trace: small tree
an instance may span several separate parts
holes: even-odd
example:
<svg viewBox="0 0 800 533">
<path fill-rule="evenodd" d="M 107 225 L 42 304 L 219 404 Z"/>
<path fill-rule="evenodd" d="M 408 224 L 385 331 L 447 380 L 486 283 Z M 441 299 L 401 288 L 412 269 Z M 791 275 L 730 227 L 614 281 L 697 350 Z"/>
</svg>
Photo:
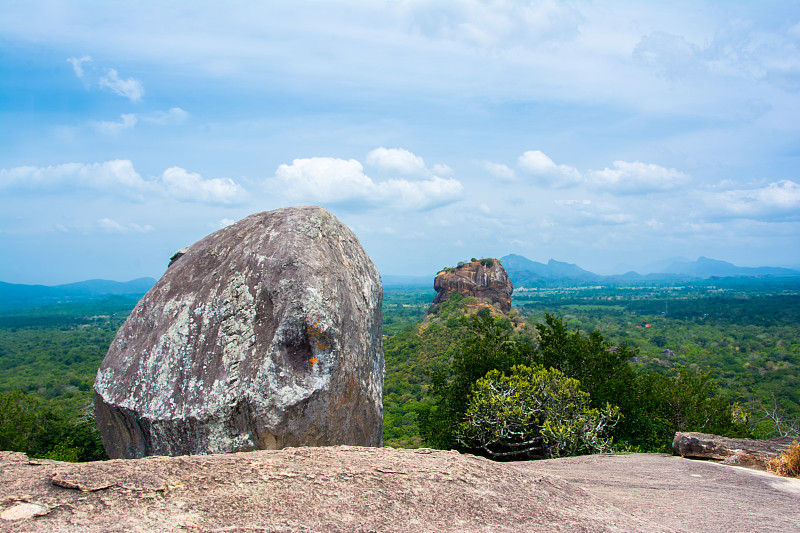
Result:
<svg viewBox="0 0 800 533">
<path fill-rule="evenodd" d="M 428 445 L 440 449 L 450 449 L 462 447 L 457 437 L 458 427 L 467 409 L 475 382 L 491 370 L 507 371 L 517 364 L 531 364 L 532 350 L 530 344 L 513 339 L 513 325 L 507 320 L 498 320 L 487 314 L 477 314 L 462 319 L 469 329 L 469 333 L 459 348 L 454 354 L 449 371 L 440 370 L 432 374 L 431 385 L 431 393 L 435 400 L 433 405 L 421 406 L 417 413 L 421 435 Z"/>
<path fill-rule="evenodd" d="M 465 419 L 459 426 L 458 440 L 466 446 L 481 449 L 494 458 L 525 456 L 531 458 L 560 457 L 602 452 L 610 448 L 610 439 L 605 435 L 619 418 L 619 409 L 608 404 L 602 410 L 589 408 L 589 394 L 581 390 L 578 380 L 567 377 L 557 369 L 516 365 L 508 374 L 495 370 L 488 372 L 485 377 L 477 380 Z"/>
</svg>

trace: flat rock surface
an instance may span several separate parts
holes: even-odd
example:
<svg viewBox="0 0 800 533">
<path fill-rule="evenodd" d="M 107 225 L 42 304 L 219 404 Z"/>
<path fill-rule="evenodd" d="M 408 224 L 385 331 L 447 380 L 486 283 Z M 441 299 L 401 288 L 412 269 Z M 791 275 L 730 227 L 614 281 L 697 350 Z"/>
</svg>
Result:
<svg viewBox="0 0 800 533">
<path fill-rule="evenodd" d="M 595 456 L 520 463 L 499 463 L 453 452 L 340 446 L 323 448 L 301 448 L 206 456 L 161 457 L 76 464 L 30 459 L 20 453 L 0 452 L 0 531 L 49 533 L 86 531 L 369 532 L 707 531 L 796 531 L 800 518 L 800 482 L 740 468 L 687 460 L 665 455 L 631 454 Z"/>
<path fill-rule="evenodd" d="M 666 531 L 787 532 L 800 532 L 800 479 L 783 478 L 766 472 L 704 461 L 697 461 L 664 454 L 606 454 L 520 463 L 520 467 L 533 474 L 557 475 L 572 485 L 580 487 L 592 495 L 605 501 L 627 515 L 664 527 Z"/>
</svg>

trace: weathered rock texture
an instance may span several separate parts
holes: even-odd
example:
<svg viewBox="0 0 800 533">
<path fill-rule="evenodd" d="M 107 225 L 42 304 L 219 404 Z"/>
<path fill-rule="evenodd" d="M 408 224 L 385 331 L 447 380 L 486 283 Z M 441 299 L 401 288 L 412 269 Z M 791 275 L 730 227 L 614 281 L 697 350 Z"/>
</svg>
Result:
<svg viewBox="0 0 800 533">
<path fill-rule="evenodd" d="M 384 363 L 381 336 L 382 288 L 378 272 L 352 232 L 329 212 L 319 207 L 297 207 L 252 215 L 195 243 L 175 258 L 165 274 L 137 305 L 114 340 L 96 377 L 95 402 L 97 421 L 106 451 L 112 458 L 236 452 L 257 449 L 344 444 L 378 446 L 382 443 L 382 388 Z"/>
<path fill-rule="evenodd" d="M 454 452 L 346 447 L 311 447 L 208 456 L 162 457 L 77 464 L 30 459 L 19 453 L 0 452 L 0 531 L 33 533 L 211 531 L 305 533 L 443 533 L 500 532 L 687 531 L 796 532 L 800 517 L 800 481 L 745 469 L 688 460 L 662 454 L 616 454 L 513 463 L 499 463 Z"/>
<path fill-rule="evenodd" d="M 481 261 L 466 263 L 453 269 L 448 269 L 437 274 L 434 281 L 434 288 L 437 293 L 434 299 L 432 306 L 448 300 L 453 293 L 457 293 L 463 296 L 472 296 L 491 304 L 505 312 L 510 311 L 513 286 L 499 260 L 494 259 L 489 267 Z"/>
<path fill-rule="evenodd" d="M 451 452 L 348 447 L 307 447 L 224 455 L 180 457 L 150 457 L 139 460 L 73 464 L 34 460 L 32 465 L 23 454 L 0 455 L 0 474 L 5 500 L 0 503 L 0 512 L 15 516 L 37 512 L 39 516 L 0 521 L 0 529 L 7 531 L 237 531 L 351 533 L 383 532 L 404 533 L 431 532 L 635 531 L 649 529 L 641 522 L 625 515 L 553 475 L 529 475 L 510 465 Z"/>
<path fill-rule="evenodd" d="M 797 439 L 792 437 L 783 437 L 766 440 L 734 439 L 711 434 L 691 432 L 684 433 L 677 432 L 673 441 L 673 452 L 683 457 L 722 460 L 731 464 L 764 465 L 767 460 L 775 457 L 788 448 Z"/>
</svg>

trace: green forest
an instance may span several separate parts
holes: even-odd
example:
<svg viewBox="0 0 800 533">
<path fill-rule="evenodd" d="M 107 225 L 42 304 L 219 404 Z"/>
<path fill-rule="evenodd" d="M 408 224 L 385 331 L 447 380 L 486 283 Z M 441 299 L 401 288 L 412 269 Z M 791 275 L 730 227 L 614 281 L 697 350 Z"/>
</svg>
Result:
<svg viewBox="0 0 800 533">
<path fill-rule="evenodd" d="M 536 327 L 545 323 L 548 314 L 558 318 L 571 331 L 588 338 L 595 331 L 612 347 L 626 345 L 634 351 L 627 365 L 638 375 L 669 378 L 675 383 L 689 376 L 705 380 L 707 393 L 734 406 L 753 438 L 766 438 L 796 431 L 800 412 L 800 285 L 796 280 L 727 279 L 681 285 L 657 284 L 641 287 L 586 287 L 514 290 L 514 309 L 508 317 L 518 338 L 529 341 L 536 336 Z M 383 309 L 390 322 L 385 329 L 386 377 L 384 389 L 385 444 L 400 447 L 428 446 L 420 431 L 418 414 L 436 401 L 430 380 L 439 372 L 451 372 L 449 365 L 469 334 L 468 325 L 459 318 L 475 301 L 455 299 L 425 318 L 434 291 L 387 291 Z"/>
<path fill-rule="evenodd" d="M 674 404 L 688 405 L 702 395 L 718 403 L 703 406 L 727 413 L 738 426 L 726 429 L 761 439 L 790 431 L 800 417 L 800 283 L 739 279 L 638 287 L 589 287 L 515 290 L 513 301 L 515 308 L 508 316 L 481 310 L 474 299 L 455 297 L 427 314 L 435 292 L 418 288 L 387 288 L 384 293 L 383 326 L 386 367 L 384 390 L 384 444 L 397 447 L 461 447 L 466 438 L 479 439 L 486 434 L 443 432 L 439 415 L 452 408 L 462 416 L 484 416 L 487 404 L 450 406 L 445 399 L 459 387 L 459 366 L 495 340 L 504 355 L 486 368 L 470 363 L 464 377 L 475 390 L 501 386 L 515 380 L 529 387 L 538 382 L 560 387 L 585 404 L 585 410 L 599 416 L 604 406 L 598 402 L 616 395 L 622 416 L 611 431 L 611 446 L 650 451 L 667 447 L 664 437 L 675 424 L 635 429 L 651 433 L 637 443 L 625 436 L 635 418 L 619 391 L 604 391 L 602 380 L 591 381 L 587 372 L 576 389 L 568 369 L 561 369 L 564 375 L 537 370 L 540 363 L 559 365 L 549 358 L 543 338 L 568 340 L 590 355 L 618 354 L 610 364 L 628 380 L 635 380 L 638 394 L 672 398 Z M 34 456 L 75 461 L 98 460 L 104 456 L 92 415 L 93 378 L 116 332 L 136 302 L 130 298 L 117 297 L 96 301 L 0 311 L 0 449 L 14 449 Z M 588 387 L 591 399 L 582 395 Z"/>
</svg>

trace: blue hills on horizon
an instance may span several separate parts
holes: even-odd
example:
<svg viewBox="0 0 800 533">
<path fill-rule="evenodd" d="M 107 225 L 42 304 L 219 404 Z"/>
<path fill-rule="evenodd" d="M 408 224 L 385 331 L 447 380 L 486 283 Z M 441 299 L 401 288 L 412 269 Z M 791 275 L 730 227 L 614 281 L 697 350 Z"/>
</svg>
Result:
<svg viewBox="0 0 800 533">
<path fill-rule="evenodd" d="M 510 254 L 499 258 L 515 288 L 522 287 L 551 287 L 572 285 L 601 284 L 622 284 L 638 282 L 669 282 L 692 281 L 715 278 L 757 278 L 800 277 L 800 270 L 778 267 L 741 267 L 728 262 L 701 257 L 694 261 L 678 260 L 670 260 L 658 263 L 654 271 L 643 274 L 633 271 L 615 275 L 600 275 L 584 269 L 575 264 L 550 259 L 547 263 L 536 262 L 518 254 Z M 413 276 L 383 275 L 383 282 L 386 287 L 433 287 L 433 276 Z"/>
<path fill-rule="evenodd" d="M 550 259 L 547 263 L 533 261 L 521 255 L 509 254 L 500 259 L 515 288 L 525 287 L 529 288 L 595 284 L 627 284 L 637 282 L 674 282 L 721 278 L 763 278 L 800 277 L 800 270 L 777 267 L 741 267 L 728 262 L 701 257 L 694 261 L 675 260 L 658 272 L 651 272 L 643 275 L 633 271 L 617 275 L 599 275 L 573 264 Z M 0 281 L 0 309 L 8 309 L 74 302 L 85 302 L 113 297 L 140 298 L 155 284 L 156 280 L 148 276 L 125 282 L 96 279 L 52 286 L 40 285 L 12 284 Z M 410 288 L 433 287 L 433 275 L 426 276 L 383 275 L 384 287 L 397 288 Z"/>
<path fill-rule="evenodd" d="M 39 285 L 13 284 L 0 281 L 0 308 L 8 308 L 31 307 L 63 303 L 84 302 L 103 299 L 116 296 L 138 299 L 142 296 L 155 284 L 156 280 L 149 277 L 144 277 L 125 282 L 121 282 L 99 279 L 95 279 L 53 286 Z"/>
<path fill-rule="evenodd" d="M 741 267 L 728 262 L 701 257 L 694 261 L 673 261 L 658 271 L 644 274 L 632 271 L 617 275 L 599 275 L 581 268 L 574 264 L 556 261 L 552 259 L 546 264 L 532 261 L 520 255 L 510 254 L 500 259 L 515 287 L 532 287 L 558 285 L 569 283 L 618 283 L 642 281 L 660 282 L 681 281 L 689 281 L 718 278 L 734 278 L 793 277 L 800 276 L 800 271 L 781 267 Z"/>
</svg>

